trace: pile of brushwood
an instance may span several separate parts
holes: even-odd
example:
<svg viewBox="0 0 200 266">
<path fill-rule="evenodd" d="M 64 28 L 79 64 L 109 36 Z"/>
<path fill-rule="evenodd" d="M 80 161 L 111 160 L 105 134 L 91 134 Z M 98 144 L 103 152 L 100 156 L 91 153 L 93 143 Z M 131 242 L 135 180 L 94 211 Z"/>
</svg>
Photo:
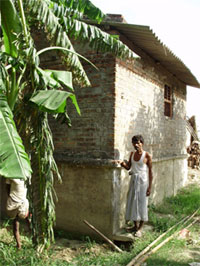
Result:
<svg viewBox="0 0 200 266">
<path fill-rule="evenodd" d="M 189 154 L 188 161 L 188 166 L 194 169 L 197 168 L 195 169 L 200 169 L 200 142 L 198 141 L 193 141 L 191 145 L 187 148 L 188 156 Z"/>
</svg>

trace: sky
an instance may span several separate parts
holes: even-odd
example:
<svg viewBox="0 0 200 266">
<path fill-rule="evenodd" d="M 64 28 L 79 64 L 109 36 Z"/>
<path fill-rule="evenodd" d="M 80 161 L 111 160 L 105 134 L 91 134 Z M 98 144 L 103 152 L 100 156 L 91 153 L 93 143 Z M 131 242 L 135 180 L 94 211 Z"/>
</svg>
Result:
<svg viewBox="0 0 200 266">
<path fill-rule="evenodd" d="M 98 7 L 105 13 L 122 14 L 126 21 L 131 24 L 144 25 L 149 26 L 159 39 L 186 65 L 197 79 L 200 83 L 200 17 L 200 0 L 91 0 L 92 3 Z M 187 86 L 187 116 L 190 117 L 195 114 L 197 120 L 198 130 L 200 130 L 200 89 Z"/>
</svg>

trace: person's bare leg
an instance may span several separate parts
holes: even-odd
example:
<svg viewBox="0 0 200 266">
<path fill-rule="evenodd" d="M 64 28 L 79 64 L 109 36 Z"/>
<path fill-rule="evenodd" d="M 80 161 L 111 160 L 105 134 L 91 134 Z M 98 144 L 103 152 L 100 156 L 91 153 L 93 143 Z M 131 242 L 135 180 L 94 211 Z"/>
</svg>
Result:
<svg viewBox="0 0 200 266">
<path fill-rule="evenodd" d="M 138 228 L 138 222 L 136 221 L 134 221 L 134 231 L 138 231 L 139 226 Z"/>
<path fill-rule="evenodd" d="M 13 232 L 15 239 L 17 243 L 17 248 L 20 249 L 21 249 L 20 235 L 19 230 L 19 221 L 18 217 L 16 217 L 13 222 Z"/>
<path fill-rule="evenodd" d="M 144 221 L 140 221 L 139 225 L 138 230 L 141 230 L 144 224 Z"/>
<path fill-rule="evenodd" d="M 141 230 L 144 224 L 144 221 L 140 221 L 138 229 L 135 234 L 136 237 L 141 237 L 142 235 L 142 231 Z"/>
<path fill-rule="evenodd" d="M 134 225 L 126 227 L 127 232 L 136 232 L 138 229 L 138 225 L 137 221 L 133 221 Z"/>
<path fill-rule="evenodd" d="M 30 212 L 27 217 L 25 219 L 28 226 L 29 231 L 31 234 L 31 223 L 32 215 Z"/>
</svg>

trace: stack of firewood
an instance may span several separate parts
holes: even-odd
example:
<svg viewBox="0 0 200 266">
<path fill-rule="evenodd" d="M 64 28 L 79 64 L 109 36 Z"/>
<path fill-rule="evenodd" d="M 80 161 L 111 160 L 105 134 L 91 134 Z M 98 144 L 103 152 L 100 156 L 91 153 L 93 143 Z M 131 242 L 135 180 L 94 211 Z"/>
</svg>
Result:
<svg viewBox="0 0 200 266">
<path fill-rule="evenodd" d="M 200 142 L 198 141 L 193 141 L 191 145 L 187 148 L 188 156 L 189 154 L 188 161 L 188 166 L 194 169 L 194 168 L 199 169 L 200 169 Z"/>
</svg>

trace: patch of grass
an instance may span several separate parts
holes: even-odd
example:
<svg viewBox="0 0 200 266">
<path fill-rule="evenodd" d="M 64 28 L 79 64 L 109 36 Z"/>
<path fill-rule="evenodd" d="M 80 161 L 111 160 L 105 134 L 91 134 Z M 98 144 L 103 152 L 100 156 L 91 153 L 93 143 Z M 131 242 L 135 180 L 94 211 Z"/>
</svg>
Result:
<svg viewBox="0 0 200 266">
<path fill-rule="evenodd" d="M 188 266 L 188 263 L 183 263 L 182 261 L 182 263 L 178 261 L 174 260 L 166 259 L 166 258 L 164 259 L 160 258 L 162 259 L 154 258 L 156 259 L 152 259 L 147 262 L 146 266 Z"/>
<path fill-rule="evenodd" d="M 153 233 L 148 232 L 146 233 L 145 233 L 143 238 L 138 238 L 132 245 L 129 252 L 125 251 L 123 253 L 119 253 L 108 250 L 102 254 L 94 254 L 96 253 L 92 251 L 92 248 L 88 253 L 87 255 L 83 253 L 76 257 L 72 262 L 73 264 L 78 266 L 87 265 L 87 266 L 92 265 L 90 266 L 96 265 L 101 266 L 101 265 L 105 266 L 116 265 L 127 265 L 131 259 L 135 256 L 141 251 L 149 244 L 158 236 L 158 233 L 153 232 Z"/>
<path fill-rule="evenodd" d="M 150 210 L 149 213 L 149 222 L 152 226 L 153 225 L 155 231 L 160 232 L 160 233 L 163 232 L 167 231 L 168 229 L 176 223 L 176 219 L 173 217 L 165 216 L 167 217 L 161 217 L 159 213 L 156 213 Z"/>
<path fill-rule="evenodd" d="M 193 184 L 181 189 L 176 196 L 167 198 L 164 201 L 161 205 L 157 207 L 157 210 L 163 213 L 169 213 L 173 215 L 181 214 L 188 215 L 195 211 L 200 205 L 200 190 L 198 186 Z"/>
<path fill-rule="evenodd" d="M 182 255 L 184 249 L 186 245 L 186 241 L 184 239 L 178 240 L 180 239 L 173 239 L 160 249 L 158 253 L 153 254 L 149 257 L 147 261 L 147 265 L 156 265 L 154 266 L 163 265 L 188 265 L 186 258 Z M 158 262 L 161 262 L 162 260 L 162 264 L 158 264 Z"/>
<path fill-rule="evenodd" d="M 101 255 L 89 254 L 86 256 L 83 254 L 72 261 L 72 265 L 83 266 L 81 265 L 87 266 L 92 265 L 90 266 L 96 265 L 101 266 L 101 265 L 105 266 L 116 265 L 125 265 L 130 261 L 132 256 L 131 253 L 127 252 L 119 253 L 110 251 L 106 253 Z"/>
<path fill-rule="evenodd" d="M 2 221 L 2 225 L 1 223 L 0 228 L 6 228 L 11 225 L 11 220 L 9 219 L 3 219 Z"/>
<path fill-rule="evenodd" d="M 86 248 L 91 249 L 94 245 L 95 247 L 96 242 L 94 240 L 90 240 L 92 239 L 88 236 L 87 235 L 85 239 L 86 243 Z"/>
<path fill-rule="evenodd" d="M 136 238 L 134 243 L 133 244 L 132 249 L 131 251 L 133 257 L 133 255 L 135 256 L 140 252 L 156 238 L 157 238 L 159 234 L 155 232 L 146 232 L 143 236 L 142 238 Z"/>
<path fill-rule="evenodd" d="M 198 186 L 194 185 L 190 185 L 180 190 L 176 196 L 169 197 L 163 200 L 162 204 L 161 204 L 157 206 L 151 205 L 149 208 L 149 222 L 153 225 L 155 230 L 160 232 L 164 232 L 184 217 L 188 215 L 191 215 L 195 210 L 199 208 L 200 204 L 200 190 Z M 199 213 L 200 215 L 200 210 Z"/>
</svg>

